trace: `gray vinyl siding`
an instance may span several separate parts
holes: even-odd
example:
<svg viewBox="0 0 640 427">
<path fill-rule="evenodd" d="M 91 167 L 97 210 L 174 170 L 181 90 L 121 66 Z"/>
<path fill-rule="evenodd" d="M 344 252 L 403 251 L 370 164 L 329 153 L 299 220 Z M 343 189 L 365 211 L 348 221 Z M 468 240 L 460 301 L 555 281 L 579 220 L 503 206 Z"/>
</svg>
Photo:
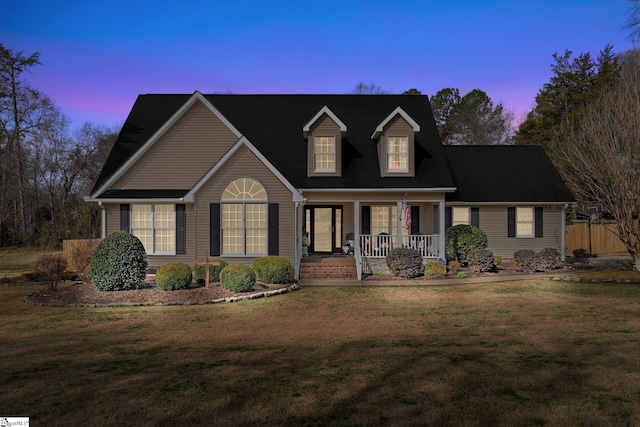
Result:
<svg viewBox="0 0 640 427">
<path fill-rule="evenodd" d="M 408 176 L 413 177 L 415 174 L 415 151 L 414 132 L 412 127 L 399 114 L 385 126 L 383 134 L 379 138 L 379 147 L 378 147 L 381 176 L 385 177 L 404 176 Z M 408 172 L 404 173 L 391 173 L 387 172 L 387 147 L 386 138 L 388 137 L 408 137 Z"/>
<path fill-rule="evenodd" d="M 209 235 L 210 231 L 209 216 L 210 203 L 220 203 L 222 193 L 225 187 L 232 181 L 238 178 L 245 177 L 255 179 L 263 185 L 267 193 L 268 203 L 279 203 L 279 255 L 287 258 L 294 266 L 294 206 L 292 194 L 272 172 L 246 147 L 241 147 L 196 194 L 196 220 L 197 234 L 195 238 L 198 257 L 203 257 L 210 246 Z M 245 264 L 250 265 L 256 257 L 227 257 L 223 255 L 222 258 L 229 263 Z"/>
<path fill-rule="evenodd" d="M 199 102 L 191 107 L 167 132 L 154 143 L 152 147 L 117 180 L 110 188 L 114 189 L 190 189 L 229 149 L 238 139 L 209 109 Z"/>
<path fill-rule="evenodd" d="M 512 258 L 515 251 L 522 249 L 527 249 L 538 250 L 549 247 L 556 248 L 562 252 L 562 225 L 563 217 L 561 207 L 543 206 L 543 238 L 511 238 L 507 237 L 507 206 L 480 206 L 479 210 L 480 228 L 487 234 L 488 242 L 488 249 L 492 251 L 495 255 L 507 258 Z M 513 204 L 513 206 L 526 206 Z"/>
<path fill-rule="evenodd" d="M 342 149 L 341 132 L 339 126 L 325 113 L 311 126 L 308 136 L 307 150 L 308 154 L 308 176 L 341 176 L 342 166 Z M 314 172 L 314 137 L 335 137 L 335 150 L 336 171 L 332 173 L 328 172 Z"/>
<path fill-rule="evenodd" d="M 195 237 L 196 233 L 195 226 L 195 210 L 193 204 L 186 204 L 186 253 L 181 255 L 147 255 L 147 261 L 150 268 L 155 268 L 170 262 L 183 262 L 193 267 L 196 260 L 195 243 Z M 103 206 L 106 211 L 106 221 L 107 225 L 106 232 L 108 235 L 120 230 L 120 204 L 105 204 Z"/>
</svg>

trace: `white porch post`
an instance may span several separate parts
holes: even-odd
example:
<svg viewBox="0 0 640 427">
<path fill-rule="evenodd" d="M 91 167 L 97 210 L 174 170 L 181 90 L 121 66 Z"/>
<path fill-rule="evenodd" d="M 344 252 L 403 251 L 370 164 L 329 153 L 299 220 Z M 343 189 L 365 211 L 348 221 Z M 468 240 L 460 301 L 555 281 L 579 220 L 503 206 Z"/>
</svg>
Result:
<svg viewBox="0 0 640 427">
<path fill-rule="evenodd" d="M 359 201 L 354 201 L 354 255 L 356 263 L 357 271 L 357 279 L 362 281 L 362 263 L 360 247 L 360 205 Z"/>
<path fill-rule="evenodd" d="M 304 203 L 299 202 L 295 202 L 294 215 L 295 255 L 295 265 L 294 280 L 299 282 L 300 274 L 302 251 L 302 230 L 304 218 L 303 217 L 304 209 L 302 209 Z"/>
<path fill-rule="evenodd" d="M 396 226 L 397 224 L 396 230 L 396 234 L 397 238 L 396 243 L 397 247 L 402 247 L 402 215 L 403 217 L 402 208 L 402 202 L 398 201 L 397 204 L 397 211 Z"/>
<path fill-rule="evenodd" d="M 445 258 L 445 201 L 443 200 L 439 202 L 439 241 L 438 243 L 439 247 L 439 251 L 438 258 L 446 259 Z"/>
</svg>

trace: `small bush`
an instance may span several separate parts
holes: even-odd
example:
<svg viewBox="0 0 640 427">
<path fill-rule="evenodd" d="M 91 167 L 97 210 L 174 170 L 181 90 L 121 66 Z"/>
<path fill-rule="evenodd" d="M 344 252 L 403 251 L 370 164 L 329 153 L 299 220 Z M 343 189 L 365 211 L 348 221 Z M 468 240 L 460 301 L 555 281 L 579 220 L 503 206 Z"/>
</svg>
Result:
<svg viewBox="0 0 640 427">
<path fill-rule="evenodd" d="M 555 248 L 544 248 L 537 253 L 538 261 L 537 268 L 542 270 L 555 269 L 559 268 L 561 265 L 561 255 L 559 250 Z"/>
<path fill-rule="evenodd" d="M 141 287 L 146 274 L 147 266 L 146 253 L 143 245 L 137 237 L 122 231 L 118 231 L 108 236 L 98 244 L 92 257 L 88 276 L 100 291 L 113 291 L 137 289 Z"/>
<path fill-rule="evenodd" d="M 582 248 L 577 248 L 572 251 L 573 258 L 576 263 L 587 264 L 589 263 L 589 257 L 590 257 L 589 253 L 586 249 Z"/>
<path fill-rule="evenodd" d="M 457 277 L 460 278 L 466 278 L 467 276 L 465 272 L 463 271 L 461 271 L 457 273 Z"/>
<path fill-rule="evenodd" d="M 431 278 L 444 276 L 446 273 L 446 266 L 438 262 L 433 261 L 425 264 L 424 267 L 424 275 Z"/>
<path fill-rule="evenodd" d="M 503 258 L 500 256 L 494 256 L 494 265 L 497 269 L 502 262 Z"/>
<path fill-rule="evenodd" d="M 36 262 L 36 271 L 45 285 L 54 292 L 57 288 L 58 284 L 64 280 L 64 272 L 66 271 L 67 265 L 66 261 L 62 255 L 41 255 Z"/>
<path fill-rule="evenodd" d="M 252 290 L 256 281 L 256 277 L 254 272 L 250 267 L 239 264 L 226 266 L 221 272 L 220 275 L 221 287 L 233 292 L 247 292 Z"/>
<path fill-rule="evenodd" d="M 219 258 L 209 258 L 209 272 L 210 276 L 209 278 L 210 282 L 220 282 L 220 274 L 221 270 L 229 264 L 223 260 Z M 205 283 L 206 270 L 205 259 L 200 259 L 194 267 L 195 275 L 195 280 L 199 283 Z"/>
<path fill-rule="evenodd" d="M 155 279 L 157 289 L 158 288 L 167 291 L 171 290 L 184 289 L 188 288 L 192 282 L 192 271 L 188 264 L 177 262 L 173 262 L 164 265 L 157 269 Z"/>
<path fill-rule="evenodd" d="M 487 272 L 493 270 L 495 266 L 493 253 L 489 250 L 485 249 L 475 249 L 468 252 L 467 257 L 469 266 L 476 272 Z"/>
<path fill-rule="evenodd" d="M 457 260 L 463 265 L 467 265 L 467 255 L 470 250 L 479 249 L 486 249 L 488 244 L 486 233 L 477 227 L 464 224 L 459 224 L 448 229 L 445 238 L 445 254 L 447 261 Z"/>
<path fill-rule="evenodd" d="M 387 265 L 394 275 L 406 278 L 412 278 L 417 277 L 423 274 L 423 267 L 421 254 L 418 250 L 409 248 L 397 248 L 390 250 L 386 257 L 386 261 Z"/>
<path fill-rule="evenodd" d="M 513 256 L 514 261 L 517 263 L 519 270 L 527 272 L 533 272 L 537 270 L 538 266 L 538 258 L 536 252 L 532 250 L 526 249 L 522 249 L 515 252 Z"/>
<path fill-rule="evenodd" d="M 447 267 L 448 271 L 453 274 L 457 274 L 460 270 L 461 269 L 461 265 L 459 261 L 450 261 L 449 263 L 448 261 Z"/>
<path fill-rule="evenodd" d="M 256 279 L 264 283 L 271 283 L 276 284 L 287 283 L 291 278 L 293 269 L 288 259 L 280 256 L 264 256 L 253 261 L 252 268 L 256 275 Z"/>
<path fill-rule="evenodd" d="M 74 271 L 80 274 L 85 282 L 89 280 L 87 276 L 93 254 L 98 244 L 98 242 L 94 240 L 82 240 L 76 242 L 72 248 L 68 262 L 68 266 L 69 270 Z"/>
</svg>

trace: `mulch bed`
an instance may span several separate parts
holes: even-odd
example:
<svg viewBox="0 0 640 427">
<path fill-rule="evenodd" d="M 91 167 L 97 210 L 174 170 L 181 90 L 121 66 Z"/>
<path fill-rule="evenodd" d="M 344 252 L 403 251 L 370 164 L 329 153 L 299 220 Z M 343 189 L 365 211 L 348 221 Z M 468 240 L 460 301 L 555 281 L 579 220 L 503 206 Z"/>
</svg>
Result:
<svg viewBox="0 0 640 427">
<path fill-rule="evenodd" d="M 34 292 L 27 296 L 25 301 L 33 305 L 64 306 L 84 306 L 91 307 L 114 306 L 172 305 L 186 305 L 207 304 L 221 302 L 226 302 L 263 297 L 287 292 L 298 289 L 297 284 L 257 284 L 253 291 L 240 293 L 235 293 L 225 290 L 218 283 L 210 284 L 210 288 L 198 287 L 182 290 L 166 291 L 153 287 L 153 284 L 147 284 L 148 287 L 136 290 L 107 292 L 98 290 L 94 284 L 78 282 L 65 286 L 61 286 L 55 291 L 47 289 Z"/>
</svg>

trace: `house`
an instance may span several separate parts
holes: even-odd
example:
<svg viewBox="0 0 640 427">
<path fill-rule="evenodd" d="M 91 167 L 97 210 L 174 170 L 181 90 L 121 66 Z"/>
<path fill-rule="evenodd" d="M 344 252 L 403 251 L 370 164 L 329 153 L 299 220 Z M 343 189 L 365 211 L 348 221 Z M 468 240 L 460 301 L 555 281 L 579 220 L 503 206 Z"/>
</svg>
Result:
<svg viewBox="0 0 640 427">
<path fill-rule="evenodd" d="M 303 252 L 327 254 L 343 251 L 353 253 L 358 279 L 368 270 L 380 267 L 389 248 L 402 246 L 418 248 L 425 260 L 443 258 L 445 228 L 462 222 L 477 225 L 488 234 L 489 248 L 497 255 L 510 258 L 517 249 L 555 247 L 564 252 L 564 219 L 566 206 L 575 200 L 541 148 L 532 146 L 492 146 L 446 147 L 441 144 L 427 96 L 387 95 L 207 95 L 196 92 L 191 95 L 141 95 L 137 99 L 87 200 L 102 206 L 102 236 L 121 229 L 132 233 L 142 240 L 152 267 L 176 260 L 192 265 L 207 252 L 231 263 L 251 263 L 257 256 L 278 255 L 289 258 L 299 279 Z"/>
</svg>

